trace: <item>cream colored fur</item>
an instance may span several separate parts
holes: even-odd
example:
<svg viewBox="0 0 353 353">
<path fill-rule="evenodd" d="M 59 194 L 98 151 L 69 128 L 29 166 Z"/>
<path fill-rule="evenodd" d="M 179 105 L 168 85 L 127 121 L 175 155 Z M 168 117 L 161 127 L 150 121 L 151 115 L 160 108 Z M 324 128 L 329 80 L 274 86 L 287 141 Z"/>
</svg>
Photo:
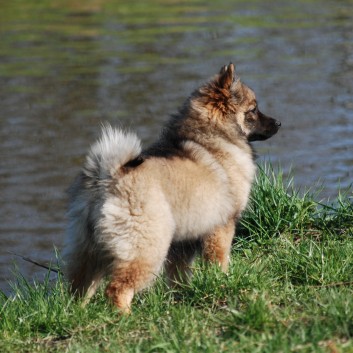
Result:
<svg viewBox="0 0 353 353">
<path fill-rule="evenodd" d="M 112 257 L 113 261 L 107 265 L 110 270 L 119 264 L 136 260 L 149 262 L 153 259 L 150 279 L 137 287 L 136 291 L 148 286 L 161 269 L 172 241 L 196 239 L 208 234 L 218 225 L 226 224 L 229 218 L 240 215 L 246 205 L 255 171 L 250 151 L 244 152 L 236 146 L 224 141 L 214 141 L 224 151 L 221 162 L 204 147 L 192 141 L 184 143 L 185 153 L 192 152 L 193 159 L 148 158 L 139 168 L 125 174 L 119 170 L 122 165 L 119 161 L 127 161 L 126 154 L 130 158 L 137 155 L 136 146 L 140 145 L 135 138 L 109 126 L 104 128 L 101 140 L 93 146 L 86 163 L 85 169 L 91 171 L 97 161 L 100 161 L 100 176 L 106 176 L 105 187 L 100 190 L 105 193 L 103 199 L 100 194 L 96 201 L 101 204 L 91 220 L 97 225 L 93 239 L 87 238 L 83 227 L 87 218 L 87 207 L 91 197 L 90 193 L 82 193 L 78 201 L 70 210 L 71 221 L 67 236 L 64 259 L 72 263 L 79 258 L 78 254 L 89 248 L 93 251 L 100 247 L 101 256 Z M 92 278 L 90 283 L 85 284 L 94 291 L 97 286 L 97 279 Z M 125 148 L 119 148 L 119 141 Z M 98 262 L 104 262 L 101 258 Z"/>
<path fill-rule="evenodd" d="M 104 277 L 110 278 L 106 294 L 120 310 L 128 313 L 134 293 L 150 285 L 165 265 L 170 282 L 187 278 L 190 266 L 199 243 L 205 260 L 218 263 L 225 272 L 228 268 L 229 254 L 236 223 L 246 206 L 255 173 L 252 150 L 247 139 L 251 134 L 262 140 L 277 132 L 279 123 L 261 113 L 262 122 L 254 122 L 256 102 L 254 93 L 234 77 L 234 66 L 230 64 L 222 69 L 218 76 L 195 92 L 180 115 L 173 118 L 158 144 L 145 152 L 141 151 L 140 141 L 135 135 L 107 125 L 103 127 L 101 139 L 92 146 L 81 174 L 76 179 L 69 191 L 70 199 L 68 215 L 69 220 L 64 251 L 65 272 L 74 293 L 86 296 L 86 301 L 93 295 Z"/>
</svg>

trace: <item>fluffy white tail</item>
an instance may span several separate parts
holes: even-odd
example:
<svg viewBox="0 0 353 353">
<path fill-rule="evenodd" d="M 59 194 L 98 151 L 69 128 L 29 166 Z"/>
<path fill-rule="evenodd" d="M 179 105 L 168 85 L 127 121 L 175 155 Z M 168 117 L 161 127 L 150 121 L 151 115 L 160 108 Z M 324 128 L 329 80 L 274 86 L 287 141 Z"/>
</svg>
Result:
<svg viewBox="0 0 353 353">
<path fill-rule="evenodd" d="M 98 180 L 103 180 L 110 176 L 119 168 L 140 155 L 141 151 L 141 140 L 133 133 L 125 132 L 119 129 L 112 128 L 108 123 L 102 127 L 102 134 L 99 140 L 92 146 L 85 163 L 84 172 L 88 177 Z"/>
</svg>

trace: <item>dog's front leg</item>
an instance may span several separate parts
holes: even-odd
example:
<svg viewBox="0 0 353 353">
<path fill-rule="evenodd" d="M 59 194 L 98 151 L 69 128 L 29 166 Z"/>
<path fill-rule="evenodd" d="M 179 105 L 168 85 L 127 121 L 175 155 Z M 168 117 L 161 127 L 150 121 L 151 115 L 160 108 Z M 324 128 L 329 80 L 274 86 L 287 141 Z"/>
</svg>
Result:
<svg viewBox="0 0 353 353">
<path fill-rule="evenodd" d="M 202 256 L 207 262 L 216 263 L 220 266 L 223 272 L 227 272 L 229 263 L 229 258 L 232 241 L 235 233 L 235 221 L 230 219 L 226 225 L 216 227 L 214 231 L 210 234 L 203 238 L 202 245 Z"/>
</svg>

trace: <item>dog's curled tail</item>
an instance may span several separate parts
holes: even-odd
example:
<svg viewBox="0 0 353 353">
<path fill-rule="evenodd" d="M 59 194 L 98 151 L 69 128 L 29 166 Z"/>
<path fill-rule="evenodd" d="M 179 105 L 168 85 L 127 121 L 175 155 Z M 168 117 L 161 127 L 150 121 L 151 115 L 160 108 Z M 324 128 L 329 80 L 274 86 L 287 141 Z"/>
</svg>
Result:
<svg viewBox="0 0 353 353">
<path fill-rule="evenodd" d="M 104 180 L 112 176 L 119 168 L 138 157 L 141 153 L 141 141 L 134 133 L 126 132 L 120 129 L 113 128 L 108 124 L 104 124 L 102 127 L 102 134 L 100 138 L 91 148 L 87 156 L 84 168 L 84 173 L 86 176 L 95 180 Z"/>
</svg>

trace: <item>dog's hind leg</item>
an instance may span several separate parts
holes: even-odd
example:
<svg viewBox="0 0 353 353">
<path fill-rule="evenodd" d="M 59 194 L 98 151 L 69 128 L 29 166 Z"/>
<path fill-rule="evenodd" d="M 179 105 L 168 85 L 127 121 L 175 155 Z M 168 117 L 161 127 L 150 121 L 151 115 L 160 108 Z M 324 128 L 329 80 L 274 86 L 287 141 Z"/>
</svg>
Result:
<svg viewBox="0 0 353 353">
<path fill-rule="evenodd" d="M 94 257 L 90 257 L 87 252 L 83 251 L 76 251 L 75 253 L 71 253 L 69 258 L 65 267 L 66 276 L 70 285 L 70 289 L 71 293 L 78 297 L 84 298 L 84 304 L 86 304 L 89 300 L 95 293 L 102 279 L 105 274 L 98 266 L 97 259 Z"/>
<path fill-rule="evenodd" d="M 160 272 L 163 264 L 164 259 L 166 254 L 161 254 L 163 255 L 147 259 L 142 258 L 118 265 L 112 272 L 112 278 L 106 289 L 106 295 L 119 310 L 123 313 L 129 313 L 133 296 L 138 292 L 152 284 Z"/>
<path fill-rule="evenodd" d="M 86 291 L 84 296 L 82 305 L 85 306 L 95 294 L 104 276 L 104 273 L 102 272 L 94 272 L 96 273 L 92 274 L 90 280 L 86 283 L 90 285 L 89 286 Z"/>
<path fill-rule="evenodd" d="M 196 254 L 200 251 L 201 247 L 200 241 L 185 241 L 181 242 L 176 242 L 172 244 L 169 250 L 167 258 L 165 264 L 165 269 L 169 285 L 176 286 L 181 283 L 186 282 L 190 278 L 191 274 L 191 266 Z"/>
<path fill-rule="evenodd" d="M 175 228 L 174 220 L 171 213 L 169 205 L 166 201 L 163 193 L 157 188 L 146 189 L 145 182 L 143 178 L 141 182 L 133 191 L 127 189 L 126 195 L 127 202 L 118 198 L 108 199 L 107 204 L 104 208 L 104 218 L 101 224 L 103 234 L 108 243 L 113 259 L 110 274 L 110 282 L 106 289 L 106 295 L 120 311 L 126 313 L 130 312 L 131 303 L 134 295 L 152 284 L 161 271 L 164 262 L 167 255 Z M 125 191 L 121 187 L 120 192 Z"/>
<path fill-rule="evenodd" d="M 226 225 L 216 227 L 214 231 L 210 234 L 206 236 L 202 239 L 202 255 L 203 259 L 209 262 L 218 264 L 221 268 L 223 272 L 227 272 L 229 264 L 229 257 L 231 248 L 232 240 L 234 236 L 235 232 L 235 221 L 230 219 Z"/>
<path fill-rule="evenodd" d="M 145 237 L 141 237 L 137 243 L 134 256 L 126 260 L 122 260 L 117 258 L 112 266 L 111 279 L 106 289 L 106 295 L 119 310 L 123 313 L 129 313 L 134 294 L 150 286 L 160 273 L 167 254 L 170 243 L 171 234 L 166 230 L 152 238 L 151 236 Z"/>
</svg>

